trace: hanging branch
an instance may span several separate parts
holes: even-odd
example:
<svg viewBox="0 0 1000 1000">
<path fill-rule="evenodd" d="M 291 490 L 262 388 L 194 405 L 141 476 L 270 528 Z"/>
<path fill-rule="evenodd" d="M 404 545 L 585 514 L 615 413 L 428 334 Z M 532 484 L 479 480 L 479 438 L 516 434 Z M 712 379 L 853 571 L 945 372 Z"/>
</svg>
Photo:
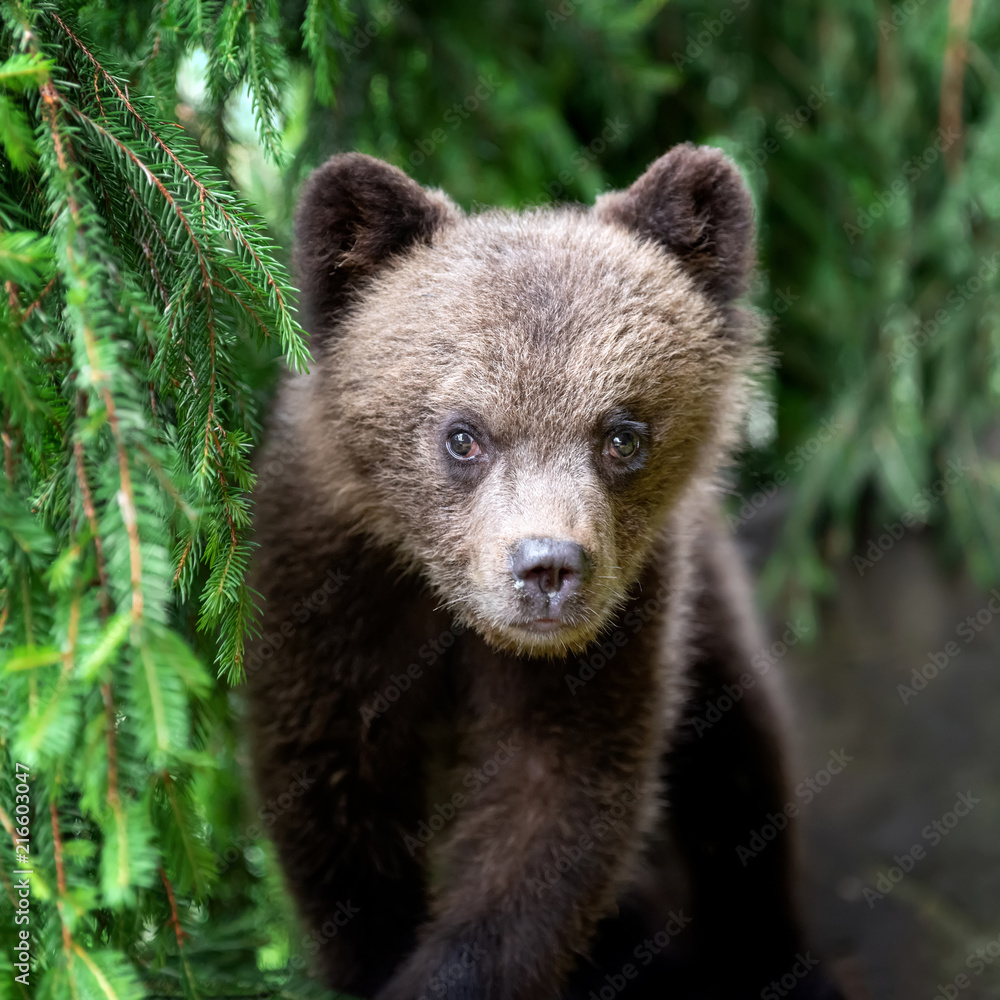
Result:
<svg viewBox="0 0 1000 1000">
<path fill-rule="evenodd" d="M 958 171 L 964 155 L 964 130 L 962 108 L 964 75 L 967 56 L 968 40 L 974 0 L 951 0 L 949 8 L 947 41 L 942 69 L 940 107 L 940 125 L 947 135 L 954 135 L 959 137 L 945 149 L 945 156 L 950 175 L 954 176 Z"/>
<path fill-rule="evenodd" d="M 160 974 L 177 975 L 190 998 L 198 995 L 189 954 L 233 954 L 222 929 L 199 927 L 194 951 L 179 917 L 193 897 L 204 902 L 218 877 L 208 843 L 208 812 L 229 790 L 235 771 L 216 762 L 232 754 L 231 735 L 220 749 L 209 723 L 224 695 L 202 665 L 215 659 L 222 673 L 240 673 L 244 635 L 256 613 L 247 585 L 251 435 L 260 427 L 260 383 L 246 383 L 247 360 L 271 342 L 282 345 L 293 367 L 302 367 L 309 356 L 292 311 L 292 291 L 262 223 L 171 117 L 178 61 L 195 45 L 212 45 L 226 7 L 185 0 L 155 8 L 132 3 L 118 26 L 61 0 L 10 0 L 0 6 L 0 217 L 0 428 L 4 476 L 0 491 L 0 769 L 17 759 L 31 768 L 32 793 L 49 798 L 49 823 L 33 837 L 39 881 L 51 872 L 52 890 L 33 899 L 39 923 L 59 919 L 64 946 L 51 952 L 36 946 L 32 974 L 46 995 L 140 1000 Z M 264 70 L 288 58 L 264 9 L 253 33 L 255 85 L 267 87 L 260 106 L 274 108 L 281 88 Z M 120 68 L 107 32 L 141 24 L 145 47 Z M 219 961 L 220 996 L 258 975 L 251 948 L 241 969 Z M 166 906 L 174 941 L 145 942 L 142 930 Z M 269 112 L 259 123 L 280 144 L 279 120 Z"/>
</svg>

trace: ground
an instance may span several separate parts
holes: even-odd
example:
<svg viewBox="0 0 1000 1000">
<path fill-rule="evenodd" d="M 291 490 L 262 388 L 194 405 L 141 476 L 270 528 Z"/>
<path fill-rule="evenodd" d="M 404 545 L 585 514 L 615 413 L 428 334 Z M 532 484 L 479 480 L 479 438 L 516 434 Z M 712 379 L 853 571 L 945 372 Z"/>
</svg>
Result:
<svg viewBox="0 0 1000 1000">
<path fill-rule="evenodd" d="M 815 941 L 832 963 L 851 1000 L 906 998 L 981 1000 L 1000 997 L 1000 685 L 1000 590 L 990 594 L 945 570 L 928 537 L 908 536 L 894 543 L 884 557 L 861 574 L 851 562 L 837 570 L 838 589 L 823 605 L 819 638 L 813 645 L 796 644 L 781 658 L 798 721 L 797 780 L 819 778 L 833 751 L 853 758 L 807 803 L 799 796 L 810 872 L 805 898 Z M 751 561 L 759 562 L 769 545 L 768 527 L 763 523 L 746 534 Z M 914 667 L 933 677 L 918 692 L 912 682 Z M 780 635 L 787 624 L 772 621 L 772 636 Z M 932 656 L 943 667 L 928 667 Z"/>
</svg>

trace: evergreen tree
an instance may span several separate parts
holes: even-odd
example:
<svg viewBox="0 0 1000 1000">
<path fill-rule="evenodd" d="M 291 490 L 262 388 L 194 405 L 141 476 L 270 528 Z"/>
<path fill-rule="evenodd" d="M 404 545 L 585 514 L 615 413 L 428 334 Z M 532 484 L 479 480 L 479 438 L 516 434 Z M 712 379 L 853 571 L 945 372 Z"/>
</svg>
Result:
<svg viewBox="0 0 1000 1000">
<path fill-rule="evenodd" d="M 294 369 L 309 361 L 290 286 L 262 223 L 172 118 L 178 64 L 196 48 L 209 54 L 208 86 L 220 106 L 241 86 L 249 94 L 262 149 L 280 161 L 281 92 L 289 67 L 275 3 L 224 4 L 182 0 L 158 5 L 151 20 L 142 7 L 13 2 L 0 5 L 0 281 L 0 393 L 2 397 L 3 484 L 0 488 L 0 576 L 3 694 L 0 710 L 4 904 L 0 928 L 0 996 L 133 998 L 158 993 L 190 996 L 256 992 L 264 982 L 255 957 L 257 905 L 239 879 L 212 895 L 226 857 L 210 851 L 213 827 L 237 837 L 240 799 L 224 692 L 211 673 L 237 682 L 255 609 L 244 577 L 250 557 L 250 449 L 260 425 L 259 358 L 283 354 Z M 306 44 L 331 97 L 330 37 L 344 17 L 335 3 L 309 2 L 302 24 Z M 29 935 L 30 966 L 9 963 L 22 927 Z M 9 872 L 26 869 L 30 895 L 19 894 Z"/>
</svg>

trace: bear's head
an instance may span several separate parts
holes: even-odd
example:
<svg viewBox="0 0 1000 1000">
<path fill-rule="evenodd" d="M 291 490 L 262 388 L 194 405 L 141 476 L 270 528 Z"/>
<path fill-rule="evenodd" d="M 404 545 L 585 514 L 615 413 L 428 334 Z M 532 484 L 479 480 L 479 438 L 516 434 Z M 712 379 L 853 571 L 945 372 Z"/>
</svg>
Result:
<svg viewBox="0 0 1000 1000">
<path fill-rule="evenodd" d="M 358 154 L 338 155 L 312 175 L 301 199 L 296 220 L 296 266 L 316 365 L 301 387 L 307 398 L 309 462 L 319 494 L 349 527 L 399 555 L 402 564 L 422 574 L 446 609 L 496 647 L 544 657 L 579 650 L 599 634 L 634 587 L 669 517 L 712 482 L 741 417 L 746 373 L 756 357 L 756 324 L 738 305 L 753 264 L 752 202 L 735 166 L 719 150 L 683 144 L 657 160 L 628 190 L 605 194 L 590 210 L 575 207 L 466 215 L 439 192 L 426 190 L 389 164 Z"/>
</svg>

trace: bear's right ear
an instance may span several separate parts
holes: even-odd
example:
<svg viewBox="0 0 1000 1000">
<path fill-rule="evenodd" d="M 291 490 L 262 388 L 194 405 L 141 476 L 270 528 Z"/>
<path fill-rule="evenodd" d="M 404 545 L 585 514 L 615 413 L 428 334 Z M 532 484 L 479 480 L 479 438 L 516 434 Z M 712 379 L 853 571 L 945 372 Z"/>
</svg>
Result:
<svg viewBox="0 0 1000 1000">
<path fill-rule="evenodd" d="M 715 301 L 725 306 L 745 292 L 754 264 L 754 216 L 751 196 L 735 163 L 719 149 L 686 143 L 675 146 L 651 164 L 644 174 L 626 190 L 607 193 L 597 199 L 594 210 L 599 219 L 622 226 L 643 239 L 651 240 L 676 257 L 695 282 Z"/>
<path fill-rule="evenodd" d="M 349 294 L 363 281 L 378 271 L 391 257 L 418 243 L 429 243 L 435 231 L 460 214 L 460 210 L 440 192 L 426 190 L 393 165 L 363 154 L 349 153 L 335 156 L 312 173 L 296 207 L 294 267 L 302 298 L 303 324 L 313 335 L 313 341 L 331 331 Z"/>
</svg>

